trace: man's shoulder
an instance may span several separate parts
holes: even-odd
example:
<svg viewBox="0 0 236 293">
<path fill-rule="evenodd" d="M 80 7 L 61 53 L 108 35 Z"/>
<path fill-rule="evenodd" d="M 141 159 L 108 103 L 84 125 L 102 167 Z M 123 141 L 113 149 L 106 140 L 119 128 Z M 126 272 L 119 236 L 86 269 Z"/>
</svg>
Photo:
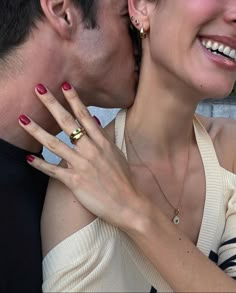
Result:
<svg viewBox="0 0 236 293">
<path fill-rule="evenodd" d="M 216 152 L 221 165 L 228 170 L 235 173 L 236 169 L 236 120 L 228 118 L 211 118 L 207 117 L 197 114 L 197 117 L 201 122 L 205 128 L 212 140 L 215 147 Z"/>
</svg>

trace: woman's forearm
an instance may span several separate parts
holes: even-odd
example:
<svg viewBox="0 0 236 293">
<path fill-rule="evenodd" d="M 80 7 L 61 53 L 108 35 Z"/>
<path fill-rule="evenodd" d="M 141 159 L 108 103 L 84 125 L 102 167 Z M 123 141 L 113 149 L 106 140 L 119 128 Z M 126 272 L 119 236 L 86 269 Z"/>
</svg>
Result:
<svg viewBox="0 0 236 293">
<path fill-rule="evenodd" d="M 191 241 L 166 218 L 157 207 L 152 205 L 151 207 L 146 209 L 146 212 L 135 217 L 132 216 L 133 221 L 128 221 L 130 226 L 126 227 L 126 231 L 129 235 L 136 243 L 153 264 L 155 268 L 159 271 L 162 276 L 175 292 L 236 292 L 236 282 L 228 276 L 216 265 L 203 254 Z"/>
</svg>

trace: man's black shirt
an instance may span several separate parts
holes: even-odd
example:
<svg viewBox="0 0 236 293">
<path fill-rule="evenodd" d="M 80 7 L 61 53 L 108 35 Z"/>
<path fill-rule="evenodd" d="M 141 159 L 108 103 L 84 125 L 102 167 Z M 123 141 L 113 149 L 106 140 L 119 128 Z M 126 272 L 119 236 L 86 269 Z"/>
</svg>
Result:
<svg viewBox="0 0 236 293">
<path fill-rule="evenodd" d="M 40 219 L 45 195 L 48 182 L 48 177 L 27 164 L 26 157 L 29 153 L 10 144 L 0 139 L 0 164 L 1 168 L 0 179 L 0 231 L 1 235 L 0 244 L 0 292 L 42 292 L 41 288 L 42 284 L 42 260 L 40 230 Z"/>
</svg>

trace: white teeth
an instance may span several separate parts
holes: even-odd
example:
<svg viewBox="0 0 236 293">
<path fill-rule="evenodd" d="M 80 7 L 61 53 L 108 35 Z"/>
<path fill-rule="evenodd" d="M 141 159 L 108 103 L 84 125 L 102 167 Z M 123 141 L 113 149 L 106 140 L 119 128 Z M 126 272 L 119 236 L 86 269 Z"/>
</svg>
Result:
<svg viewBox="0 0 236 293">
<path fill-rule="evenodd" d="M 227 46 L 227 48 L 226 46 L 223 52 L 225 55 L 229 56 L 231 49 L 231 48 Z"/>
<path fill-rule="evenodd" d="M 207 41 L 203 39 L 202 42 L 203 45 L 206 46 Z"/>
<path fill-rule="evenodd" d="M 213 50 L 217 50 L 219 47 L 219 43 L 217 42 L 215 42 L 212 47 Z"/>
<path fill-rule="evenodd" d="M 233 51 L 232 49 L 229 55 L 229 57 L 233 58 L 231 59 L 236 59 L 236 50 L 233 49 Z"/>
<path fill-rule="evenodd" d="M 203 39 L 202 41 L 202 45 L 206 48 L 212 53 L 216 55 L 222 55 L 219 53 L 222 53 L 235 61 L 236 61 L 236 49 L 230 48 L 230 47 L 218 42 L 210 41 L 212 40 Z"/>
<path fill-rule="evenodd" d="M 208 49 L 212 47 L 212 42 L 209 40 L 206 44 L 206 48 Z"/>
<path fill-rule="evenodd" d="M 223 52 L 225 47 L 223 44 L 221 44 L 218 49 L 219 52 Z"/>
</svg>

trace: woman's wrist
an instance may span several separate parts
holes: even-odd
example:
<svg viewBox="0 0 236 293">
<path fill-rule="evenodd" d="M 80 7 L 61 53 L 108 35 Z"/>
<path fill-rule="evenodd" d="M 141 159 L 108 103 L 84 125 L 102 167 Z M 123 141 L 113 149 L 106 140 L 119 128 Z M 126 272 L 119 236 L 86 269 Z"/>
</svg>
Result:
<svg viewBox="0 0 236 293">
<path fill-rule="evenodd" d="M 136 198 L 132 204 L 132 207 L 127 209 L 125 212 L 125 218 L 123 227 L 120 228 L 125 232 L 132 238 L 146 237 L 145 236 L 145 234 L 150 230 L 153 223 L 152 215 L 154 212 L 153 208 L 154 209 L 153 205 L 149 199 L 141 194 L 136 194 Z"/>
</svg>

